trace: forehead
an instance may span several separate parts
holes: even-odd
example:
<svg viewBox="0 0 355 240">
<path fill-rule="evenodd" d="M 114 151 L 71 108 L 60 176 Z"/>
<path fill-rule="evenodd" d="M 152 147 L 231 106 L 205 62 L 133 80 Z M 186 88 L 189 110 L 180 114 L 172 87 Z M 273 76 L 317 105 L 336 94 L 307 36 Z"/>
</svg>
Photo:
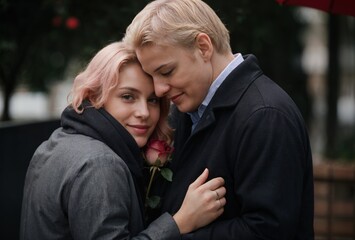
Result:
<svg viewBox="0 0 355 240">
<path fill-rule="evenodd" d="M 121 70 L 120 71 L 119 81 L 119 85 L 133 85 L 148 84 L 148 85 L 152 84 L 152 80 L 150 76 L 145 72 L 143 70 L 139 63 L 134 62 L 136 63 L 130 63 L 122 66 Z"/>
<path fill-rule="evenodd" d="M 176 51 L 174 47 L 170 46 L 155 45 L 151 44 L 153 45 L 146 45 L 137 49 L 136 50 L 137 57 L 140 62 L 141 62 L 143 69 L 149 73 L 150 73 L 160 66 L 162 64 L 166 64 L 169 62 L 173 61 L 176 55 L 175 51 Z"/>
<path fill-rule="evenodd" d="M 177 45 L 165 45 L 149 44 L 136 49 L 137 58 L 141 62 L 143 69 L 149 72 L 154 70 L 162 65 L 164 65 L 179 61 L 187 57 L 190 58 L 193 54 L 193 50 Z"/>
<path fill-rule="evenodd" d="M 177 48 L 181 48 L 179 46 L 167 45 L 149 44 L 147 44 L 136 49 L 136 52 L 139 57 L 143 57 L 145 58 L 149 56 L 149 55 L 152 56 L 158 55 L 161 56 L 169 56 L 171 51 L 173 51 Z M 147 54 L 148 56 L 146 56 Z"/>
</svg>

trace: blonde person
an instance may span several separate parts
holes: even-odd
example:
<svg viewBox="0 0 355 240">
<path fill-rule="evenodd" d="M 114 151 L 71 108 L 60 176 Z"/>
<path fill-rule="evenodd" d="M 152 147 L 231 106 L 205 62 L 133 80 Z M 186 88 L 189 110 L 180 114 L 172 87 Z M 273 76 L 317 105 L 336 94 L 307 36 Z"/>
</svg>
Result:
<svg viewBox="0 0 355 240">
<path fill-rule="evenodd" d="M 285 91 L 263 73 L 254 55 L 232 54 L 228 30 L 213 10 L 201 0 L 156 0 L 148 4 L 133 20 L 126 32 L 124 40 L 134 48 L 144 71 L 153 77 L 156 96 L 169 98 L 175 106 L 172 116 L 175 132 L 174 144 L 175 152 L 171 167 L 174 173 L 173 182 L 157 187 L 162 188 L 163 202 L 162 211 L 173 213 L 178 210 L 184 198 L 184 191 L 206 166 L 210 171 L 210 177 L 221 176 L 225 179 L 226 199 L 225 211 L 215 222 L 182 237 L 189 239 L 207 240 L 212 239 L 271 240 L 313 240 L 313 193 L 312 156 L 306 127 L 298 108 Z"/>
<path fill-rule="evenodd" d="M 171 141 L 171 131 L 166 122 L 170 104 L 166 98 L 160 98 L 155 95 L 152 79 L 143 71 L 133 52 L 128 50 L 122 42 L 116 42 L 105 47 L 96 54 L 85 70 L 75 78 L 71 94 L 71 103 L 63 112 L 61 118 L 62 127 L 54 131 L 50 138 L 36 150 L 28 168 L 25 182 L 21 221 L 20 239 L 46 240 L 51 239 L 167 239 L 180 239 L 180 235 L 207 224 L 223 212 L 224 198 L 225 191 L 222 178 L 217 178 L 205 183 L 208 176 L 207 169 L 193 182 L 187 192 L 186 198 L 179 211 L 172 215 L 165 213 L 147 227 L 144 221 L 144 195 L 143 160 L 141 150 L 152 136 L 168 142 Z M 216 194 L 222 196 L 221 200 L 216 199 Z"/>
</svg>

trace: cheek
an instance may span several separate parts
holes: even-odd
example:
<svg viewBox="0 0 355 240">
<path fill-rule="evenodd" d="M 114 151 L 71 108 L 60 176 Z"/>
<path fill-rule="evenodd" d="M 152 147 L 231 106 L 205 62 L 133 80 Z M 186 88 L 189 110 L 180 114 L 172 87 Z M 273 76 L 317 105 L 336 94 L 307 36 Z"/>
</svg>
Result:
<svg viewBox="0 0 355 240">
<path fill-rule="evenodd" d="M 151 110 L 150 114 L 152 122 L 153 123 L 156 125 L 158 123 L 160 116 L 160 108 L 155 108 Z"/>
<path fill-rule="evenodd" d="M 120 124 L 124 126 L 124 120 L 128 118 L 130 114 L 129 115 L 129 111 L 120 109 L 121 108 L 110 108 L 105 110 L 108 111 Z"/>
<path fill-rule="evenodd" d="M 194 66 L 192 62 L 190 66 L 186 66 L 185 70 L 179 73 L 179 76 L 176 76 L 174 80 L 176 86 L 182 88 L 188 88 L 184 90 L 190 91 L 190 89 L 194 92 L 200 92 L 201 90 L 205 90 L 206 86 L 210 87 L 209 86 L 211 81 L 211 69 L 209 68 L 204 64 L 195 63 L 195 65 Z"/>
<path fill-rule="evenodd" d="M 195 82 L 201 90 L 199 91 L 203 92 L 209 89 L 214 79 L 213 78 L 213 71 L 211 67 L 207 64 L 201 64 L 200 67 L 201 71 L 196 71 L 194 77 L 195 75 Z"/>
</svg>

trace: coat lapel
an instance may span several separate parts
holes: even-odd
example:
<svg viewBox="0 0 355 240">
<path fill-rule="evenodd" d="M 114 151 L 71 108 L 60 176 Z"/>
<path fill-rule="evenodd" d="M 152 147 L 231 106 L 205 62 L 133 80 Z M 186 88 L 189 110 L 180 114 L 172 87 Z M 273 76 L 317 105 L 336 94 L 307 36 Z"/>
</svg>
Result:
<svg viewBox="0 0 355 240">
<path fill-rule="evenodd" d="M 262 70 L 261 70 L 257 64 L 257 58 L 253 55 L 246 55 L 243 62 L 229 74 L 225 80 L 216 92 L 210 103 L 207 107 L 204 113 L 193 134 L 194 135 L 213 124 L 216 120 L 215 113 L 216 109 L 232 107 L 236 106 L 243 95 L 249 87 L 257 78 L 263 74 Z"/>
<path fill-rule="evenodd" d="M 175 134 L 175 152 L 172 163 L 172 168 L 175 170 L 180 169 L 183 165 L 184 160 L 190 152 L 190 149 L 194 147 L 191 143 L 192 139 L 199 141 L 196 138 L 204 137 L 200 133 L 209 128 L 218 120 L 218 111 L 223 109 L 225 111 L 229 108 L 234 109 L 250 85 L 263 73 L 257 64 L 257 58 L 253 55 L 246 55 L 243 62 L 229 74 L 225 80 L 216 92 L 210 103 L 206 109 L 195 129 L 192 135 L 191 132 L 191 120 L 189 115 L 181 112 L 176 108 L 174 109 L 173 113 L 175 120 L 174 128 L 176 129 Z"/>
</svg>

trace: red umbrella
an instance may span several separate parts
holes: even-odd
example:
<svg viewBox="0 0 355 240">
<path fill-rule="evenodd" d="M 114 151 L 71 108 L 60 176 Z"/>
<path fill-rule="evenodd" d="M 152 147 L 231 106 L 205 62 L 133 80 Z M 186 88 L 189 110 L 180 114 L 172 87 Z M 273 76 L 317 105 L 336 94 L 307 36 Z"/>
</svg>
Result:
<svg viewBox="0 0 355 240">
<path fill-rule="evenodd" d="M 292 5 L 309 7 L 325 11 L 331 13 L 337 14 L 350 15 L 355 16 L 355 0 L 276 0 L 279 4 L 284 5 Z"/>
</svg>

